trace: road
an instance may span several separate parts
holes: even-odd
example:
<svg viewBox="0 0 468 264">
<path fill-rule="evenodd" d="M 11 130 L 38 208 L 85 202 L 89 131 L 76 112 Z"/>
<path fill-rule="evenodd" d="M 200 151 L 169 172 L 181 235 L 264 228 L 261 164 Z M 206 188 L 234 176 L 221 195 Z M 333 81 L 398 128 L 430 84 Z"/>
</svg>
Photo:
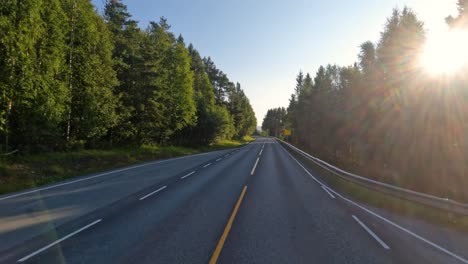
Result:
<svg viewBox="0 0 468 264">
<path fill-rule="evenodd" d="M 0 263 L 306 263 L 468 263 L 468 239 L 466 234 L 461 234 L 425 223 L 392 215 L 379 209 L 369 208 L 354 202 L 325 185 L 317 174 L 306 167 L 272 138 L 260 138 L 242 148 L 219 151 L 148 163 L 87 176 L 31 190 L 0 196 Z"/>
</svg>

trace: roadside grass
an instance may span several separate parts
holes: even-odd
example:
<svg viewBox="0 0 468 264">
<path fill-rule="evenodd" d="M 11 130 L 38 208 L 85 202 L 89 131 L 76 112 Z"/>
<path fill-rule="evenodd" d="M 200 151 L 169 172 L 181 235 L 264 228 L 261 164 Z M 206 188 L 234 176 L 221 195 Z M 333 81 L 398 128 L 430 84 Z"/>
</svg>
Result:
<svg viewBox="0 0 468 264">
<path fill-rule="evenodd" d="M 318 176 L 336 191 L 356 201 L 369 206 L 384 209 L 392 213 L 411 218 L 423 220 L 423 221 L 448 227 L 468 233 L 468 216 L 460 215 L 446 211 L 427 206 L 370 189 L 358 184 L 343 179 L 324 169 L 291 149 L 290 153 L 305 164 L 312 172 L 316 172 Z M 286 145 L 282 144 L 285 148 L 289 149 Z"/>
<path fill-rule="evenodd" d="M 118 148 L 106 150 L 86 150 L 71 152 L 49 153 L 29 155 L 24 155 L 6 156 L 0 157 L 0 194 L 8 193 L 39 186 L 56 182 L 78 176 L 115 168 L 123 167 L 143 162 L 169 158 L 231 148 L 235 148 L 254 140 L 252 137 L 246 137 L 240 140 L 224 140 L 205 146 L 196 147 L 168 146 L 154 146 L 146 145 L 139 147 L 129 148 Z"/>
</svg>

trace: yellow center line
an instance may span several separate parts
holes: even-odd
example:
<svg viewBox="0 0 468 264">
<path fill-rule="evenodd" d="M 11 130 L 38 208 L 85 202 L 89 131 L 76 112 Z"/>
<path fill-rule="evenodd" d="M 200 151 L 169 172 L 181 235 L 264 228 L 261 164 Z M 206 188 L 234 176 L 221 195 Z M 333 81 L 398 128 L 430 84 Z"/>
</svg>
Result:
<svg viewBox="0 0 468 264">
<path fill-rule="evenodd" d="M 217 261 L 224 245 L 226 239 L 229 233 L 239 208 L 247 189 L 247 186 L 244 186 L 243 190 L 236 204 L 227 224 L 221 237 L 213 254 L 209 262 L 209 264 L 215 264 Z"/>
</svg>

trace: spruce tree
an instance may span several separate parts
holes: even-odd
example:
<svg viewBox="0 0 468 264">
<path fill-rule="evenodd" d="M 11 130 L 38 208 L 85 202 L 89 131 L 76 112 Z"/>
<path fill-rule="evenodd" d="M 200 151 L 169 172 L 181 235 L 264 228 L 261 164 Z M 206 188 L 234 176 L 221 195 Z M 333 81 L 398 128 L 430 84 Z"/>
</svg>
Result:
<svg viewBox="0 0 468 264">
<path fill-rule="evenodd" d="M 67 107 L 68 115 L 65 124 L 65 133 L 67 141 L 72 145 L 76 143 L 80 145 L 88 143 L 93 145 L 96 140 L 107 134 L 108 130 L 116 124 L 117 118 L 115 110 L 117 100 L 113 93 L 113 89 L 116 85 L 117 81 L 113 67 L 112 54 L 113 44 L 112 46 L 110 33 L 102 18 L 96 13 L 92 4 L 86 0 L 67 0 L 62 2 L 63 7 L 66 11 L 68 28 L 66 37 L 67 49 L 67 80 L 69 99 Z"/>
</svg>

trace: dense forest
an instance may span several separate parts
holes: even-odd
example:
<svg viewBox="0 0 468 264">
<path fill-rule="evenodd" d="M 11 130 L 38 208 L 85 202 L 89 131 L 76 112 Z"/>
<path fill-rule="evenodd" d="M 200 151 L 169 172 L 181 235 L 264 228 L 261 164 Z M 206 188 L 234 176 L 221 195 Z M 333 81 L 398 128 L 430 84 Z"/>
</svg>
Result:
<svg viewBox="0 0 468 264">
<path fill-rule="evenodd" d="M 356 64 L 344 67 L 335 65 L 320 66 L 315 75 L 299 73 L 287 109 L 281 108 L 270 109 L 264 119 L 262 128 L 272 136 L 281 136 L 283 129 L 292 129 L 292 135 L 285 138 L 316 156 L 352 172 L 393 184 L 458 200 L 468 201 L 468 110 L 468 68 L 461 69 L 457 74 L 436 76 L 426 73 L 417 62 L 426 39 L 424 25 L 410 8 L 395 9 L 388 19 L 377 43 L 368 41 L 361 44 Z M 468 1 L 458 1 L 459 13 L 458 17 L 449 17 L 445 19 L 452 29 L 468 29 Z"/>
<path fill-rule="evenodd" d="M 201 145 L 223 139 L 240 138 L 254 132 L 256 128 L 256 119 L 249 101 L 239 83 L 231 82 L 225 73 L 218 69 L 210 57 L 202 57 L 192 44 L 187 46 L 182 36 L 176 37 L 170 30 L 170 26 L 165 18 L 150 23 L 146 29 L 141 29 L 128 12 L 126 6 L 119 0 L 107 1 L 101 17 L 89 0 L 2 0 L 0 7 L 0 145 L 3 152 L 20 149 L 22 153 L 45 151 L 58 151 L 131 145 L 156 144 Z"/>
</svg>

